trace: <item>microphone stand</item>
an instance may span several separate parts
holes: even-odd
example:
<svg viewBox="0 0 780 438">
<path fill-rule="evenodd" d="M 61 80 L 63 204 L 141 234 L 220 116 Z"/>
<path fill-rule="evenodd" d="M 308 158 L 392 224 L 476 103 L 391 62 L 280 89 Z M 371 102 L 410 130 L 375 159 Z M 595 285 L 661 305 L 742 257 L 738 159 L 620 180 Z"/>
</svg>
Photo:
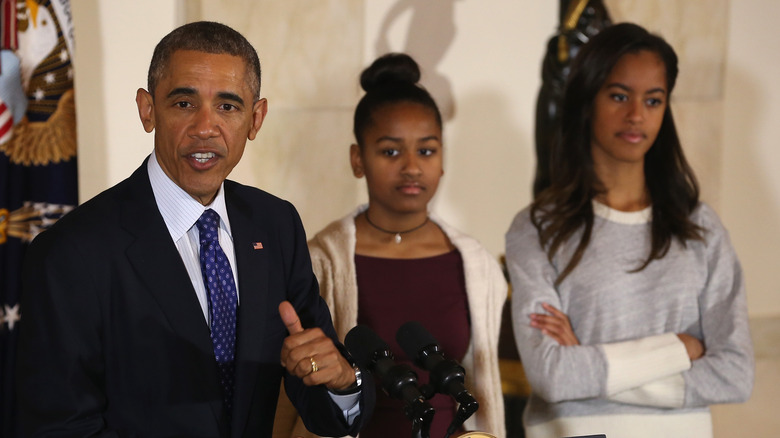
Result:
<svg viewBox="0 0 780 438">
<path fill-rule="evenodd" d="M 430 430 L 432 417 L 431 415 L 431 420 L 422 420 L 418 421 L 418 420 L 413 421 L 412 438 L 430 438 Z"/>
<path fill-rule="evenodd" d="M 404 366 L 396 365 L 384 372 L 383 383 L 389 395 L 395 398 L 407 401 L 404 408 L 404 412 L 407 418 L 412 421 L 412 438 L 430 438 L 430 430 L 435 411 L 428 401 L 432 395 L 424 389 L 425 384 L 420 388 L 416 387 L 417 379 L 416 374 L 409 368 Z M 388 349 L 386 352 L 381 352 L 377 356 L 390 353 Z"/>
<path fill-rule="evenodd" d="M 408 366 L 395 363 L 392 353 L 386 343 L 374 332 L 366 326 L 358 325 L 348 332 L 345 339 L 345 345 L 352 353 L 359 365 L 366 368 L 381 380 L 382 388 L 390 397 L 404 402 L 404 412 L 407 418 L 413 422 L 412 438 L 430 438 L 430 430 L 435 410 L 427 401 L 431 396 L 423 394 L 417 384 L 417 374 Z"/>
<path fill-rule="evenodd" d="M 449 438 L 468 418 L 476 412 L 479 406 L 478 402 L 467 391 L 463 391 L 455 397 L 457 402 L 459 403 L 459 407 L 453 420 L 448 428 L 445 438 Z"/>
<path fill-rule="evenodd" d="M 444 357 L 436 340 L 419 322 L 409 321 L 401 326 L 395 335 L 398 343 L 409 357 L 414 359 L 414 363 L 419 367 L 429 371 L 429 382 L 420 388 L 420 392 L 427 399 L 431 399 L 435 393 L 447 394 L 456 400 L 459 406 L 455 416 L 448 428 L 445 438 L 449 438 L 467 419 L 477 411 L 479 404 L 464 386 L 465 376 L 465 369 L 455 361 Z"/>
<path fill-rule="evenodd" d="M 406 406 L 404 410 L 405 410 L 406 417 L 412 421 L 412 438 L 430 438 L 430 430 L 435 411 L 429 403 L 424 398 L 418 398 L 411 404 Z"/>
<path fill-rule="evenodd" d="M 479 404 L 471 394 L 465 388 L 461 391 L 453 396 L 459 405 L 458 409 L 454 418 L 448 427 L 447 431 L 444 438 L 448 438 L 454 434 L 464 423 L 469 418 L 478 410 Z M 434 412 L 431 408 L 430 417 L 422 418 L 411 416 L 411 407 L 406 407 L 406 416 L 413 421 L 413 438 L 429 438 L 430 429 Z M 425 384 L 418 388 L 427 401 L 436 394 L 435 388 L 429 384 Z M 425 431 L 425 435 L 420 435 L 420 425 L 416 419 L 424 423 Z"/>
<path fill-rule="evenodd" d="M 455 433 L 457 429 L 463 425 L 466 420 L 478 410 L 479 404 L 473 396 L 462 384 L 465 377 L 465 369 L 452 359 L 442 360 L 430 370 L 431 376 L 436 382 L 440 382 L 438 388 L 430 384 L 423 385 L 420 389 L 421 393 L 428 399 L 431 399 L 437 392 L 445 394 L 449 393 L 455 400 L 459 406 L 455 416 L 448 428 L 444 438 L 448 438 Z M 425 358 L 439 352 L 438 345 L 434 344 L 427 349 L 420 352 L 420 355 Z M 450 390 L 446 390 L 449 386 Z"/>
</svg>

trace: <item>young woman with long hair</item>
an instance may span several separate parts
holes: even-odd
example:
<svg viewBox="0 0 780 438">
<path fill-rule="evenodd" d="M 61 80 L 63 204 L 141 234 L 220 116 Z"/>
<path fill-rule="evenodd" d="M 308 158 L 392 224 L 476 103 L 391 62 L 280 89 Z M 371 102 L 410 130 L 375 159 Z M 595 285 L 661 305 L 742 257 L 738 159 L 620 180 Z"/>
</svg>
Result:
<svg viewBox="0 0 780 438">
<path fill-rule="evenodd" d="M 583 47 L 573 62 L 564 97 L 561 129 L 552 150 L 551 185 L 515 218 L 506 236 L 507 261 L 514 293 L 512 307 L 515 337 L 532 393 L 523 416 L 526 433 L 529 438 L 596 434 L 637 437 L 664 436 L 712 437 L 709 404 L 746 401 L 752 390 L 754 366 L 742 272 L 726 231 L 713 210 L 701 201 L 695 175 L 685 159 L 669 104 L 678 72 L 676 53 L 667 42 L 637 25 L 625 23 L 606 28 Z"/>
</svg>

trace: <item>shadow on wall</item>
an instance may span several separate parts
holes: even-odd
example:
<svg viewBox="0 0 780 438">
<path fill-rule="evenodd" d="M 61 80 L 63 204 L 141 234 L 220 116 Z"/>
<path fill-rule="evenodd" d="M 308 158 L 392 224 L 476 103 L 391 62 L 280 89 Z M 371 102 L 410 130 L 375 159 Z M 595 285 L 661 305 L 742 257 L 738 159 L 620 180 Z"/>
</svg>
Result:
<svg viewBox="0 0 780 438">
<path fill-rule="evenodd" d="M 450 125 L 445 123 L 445 174 L 433 205 L 446 221 L 478 239 L 492 252 L 497 254 L 503 251 L 503 237 L 505 230 L 492 228 L 490 218 L 505 217 L 506 227 L 530 194 L 530 184 L 535 160 L 528 147 L 521 147 L 525 137 L 516 129 L 517 123 L 509 117 L 510 105 L 506 97 L 492 92 L 459 98 L 457 119 L 462 122 Z M 456 114 L 456 104 L 450 80 L 439 69 L 442 61 L 452 46 L 457 34 L 455 19 L 457 0 L 397 0 L 388 11 L 381 23 L 375 41 L 376 56 L 395 51 L 409 53 L 420 65 L 423 77 L 421 81 L 437 102 L 445 122 L 453 120 Z M 397 26 L 404 26 L 405 40 L 402 47 L 391 47 L 391 35 Z M 491 193 L 504 193 L 507 186 L 517 188 L 512 199 L 496 199 L 502 196 L 490 196 Z M 502 163 L 509 163 L 510 167 L 505 169 Z"/>
<path fill-rule="evenodd" d="M 455 114 L 455 103 L 453 98 L 451 84 L 445 75 L 436 70 L 453 42 L 457 31 L 455 23 L 454 13 L 456 0 L 398 0 L 389 10 L 380 26 L 375 45 L 376 57 L 389 52 L 403 52 L 412 56 L 420 65 L 423 77 L 421 81 L 439 105 L 442 116 L 445 121 L 452 119 Z M 389 35 L 394 24 L 399 21 L 408 10 L 411 14 L 411 19 L 407 28 L 405 46 L 400 48 L 390 48 Z M 431 23 L 436 23 L 432 33 Z"/>
<path fill-rule="evenodd" d="M 445 139 L 445 172 L 436 201 L 435 209 L 441 212 L 443 217 L 455 226 L 476 238 L 493 254 L 504 253 L 504 235 L 516 213 L 529 202 L 535 162 L 533 147 L 529 142 L 530 135 L 518 129 L 518 123 L 511 115 L 511 97 L 494 90 L 486 90 L 480 93 L 463 96 L 458 100 L 462 110 L 458 120 L 468 120 L 477 122 L 453 124 Z M 500 228 L 495 228 L 497 223 L 502 224 Z"/>
</svg>

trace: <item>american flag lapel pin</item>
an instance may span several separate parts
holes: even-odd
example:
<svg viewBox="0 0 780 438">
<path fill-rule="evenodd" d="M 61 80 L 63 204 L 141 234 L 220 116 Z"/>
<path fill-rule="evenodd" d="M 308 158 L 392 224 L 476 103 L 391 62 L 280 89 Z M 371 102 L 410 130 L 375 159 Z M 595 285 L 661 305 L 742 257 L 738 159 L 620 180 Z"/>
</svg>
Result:
<svg viewBox="0 0 780 438">
<path fill-rule="evenodd" d="M 263 249 L 263 244 L 260 242 L 254 242 L 253 244 L 253 248 L 254 250 L 258 250 Z"/>
</svg>

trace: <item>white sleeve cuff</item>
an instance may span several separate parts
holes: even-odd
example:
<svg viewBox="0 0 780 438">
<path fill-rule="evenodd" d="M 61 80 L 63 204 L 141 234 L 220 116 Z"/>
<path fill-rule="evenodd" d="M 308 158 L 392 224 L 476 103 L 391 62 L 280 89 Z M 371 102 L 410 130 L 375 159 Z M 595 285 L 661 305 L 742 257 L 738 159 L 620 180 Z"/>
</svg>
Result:
<svg viewBox="0 0 780 438">
<path fill-rule="evenodd" d="M 332 400 L 338 405 L 341 410 L 348 425 L 352 425 L 354 421 L 360 414 L 360 409 L 359 400 L 361 392 L 353 393 L 355 394 L 339 395 L 335 394 L 329 391 L 328 393 Z"/>
<path fill-rule="evenodd" d="M 607 363 L 608 374 L 606 388 L 606 394 L 610 396 L 689 369 L 691 365 L 685 346 L 673 332 L 634 340 L 602 345 L 602 349 Z"/>
<path fill-rule="evenodd" d="M 618 393 L 610 397 L 611 400 L 629 404 L 658 407 L 663 408 L 679 408 L 683 407 L 685 392 L 685 380 L 681 373 L 677 373 L 668 377 L 653 381 L 641 386 Z"/>
</svg>

